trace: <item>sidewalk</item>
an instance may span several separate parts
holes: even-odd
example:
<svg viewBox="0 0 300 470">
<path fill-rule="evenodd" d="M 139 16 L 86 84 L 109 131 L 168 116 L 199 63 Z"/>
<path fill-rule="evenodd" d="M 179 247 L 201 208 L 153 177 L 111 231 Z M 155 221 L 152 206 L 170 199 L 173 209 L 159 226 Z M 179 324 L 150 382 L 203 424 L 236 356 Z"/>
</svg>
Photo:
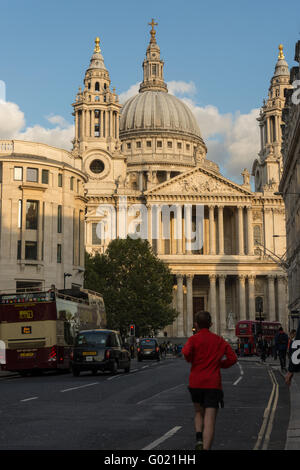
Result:
<svg viewBox="0 0 300 470">
<path fill-rule="evenodd" d="M 292 384 L 290 388 L 290 416 L 288 428 L 287 433 L 287 437 L 286 441 L 285 450 L 300 450 L 300 373 L 295 373 L 292 380 Z M 261 363 L 260 359 L 255 356 L 250 357 L 240 357 L 239 360 L 241 362 L 257 362 Z M 267 359 L 265 363 L 267 365 L 274 366 L 280 370 L 279 361 L 275 361 L 274 359 Z M 283 377 L 285 375 L 282 373 Z"/>
</svg>

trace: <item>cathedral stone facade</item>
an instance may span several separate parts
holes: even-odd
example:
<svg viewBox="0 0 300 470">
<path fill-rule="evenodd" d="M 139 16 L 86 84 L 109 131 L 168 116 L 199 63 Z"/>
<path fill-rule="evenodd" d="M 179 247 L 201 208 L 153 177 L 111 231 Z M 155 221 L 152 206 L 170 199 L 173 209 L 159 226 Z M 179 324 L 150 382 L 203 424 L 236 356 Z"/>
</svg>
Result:
<svg viewBox="0 0 300 470">
<path fill-rule="evenodd" d="M 242 169 L 242 184 L 237 184 L 222 175 L 217 164 L 207 158 L 207 149 L 197 122 L 190 109 L 176 97 L 169 94 L 164 78 L 164 65 L 156 38 L 155 24 L 152 20 L 149 43 L 143 65 L 143 77 L 138 94 L 121 106 L 105 65 L 98 37 L 84 80 L 84 87 L 79 89 L 74 102 L 75 134 L 72 150 L 69 154 L 73 168 L 84 177 L 84 194 L 80 200 L 85 203 L 85 248 L 89 253 L 104 252 L 111 239 L 118 237 L 141 236 L 149 241 L 157 255 L 168 265 L 174 277 L 173 304 L 180 314 L 174 323 L 165 329 L 168 337 L 183 338 L 191 335 L 195 313 L 201 309 L 209 309 L 213 318 L 213 330 L 227 338 L 234 336 L 234 325 L 239 320 L 260 318 L 280 321 L 286 328 L 287 320 L 287 301 L 286 272 L 282 258 L 285 251 L 285 213 L 282 197 L 276 194 L 282 170 L 281 145 L 281 112 L 284 89 L 289 84 L 289 71 L 281 49 L 271 82 L 268 99 L 262 108 L 258 121 L 261 129 L 261 150 L 251 170 L 255 178 L 255 192 L 251 188 L 249 171 Z M 61 244 L 71 245 L 73 240 L 65 238 Z"/>
</svg>

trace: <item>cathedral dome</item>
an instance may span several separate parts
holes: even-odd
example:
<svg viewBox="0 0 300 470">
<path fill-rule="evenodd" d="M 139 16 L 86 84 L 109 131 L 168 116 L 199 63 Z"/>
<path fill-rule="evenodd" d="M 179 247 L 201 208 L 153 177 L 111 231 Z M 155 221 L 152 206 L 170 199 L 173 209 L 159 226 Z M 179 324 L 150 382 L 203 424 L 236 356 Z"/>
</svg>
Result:
<svg viewBox="0 0 300 470">
<path fill-rule="evenodd" d="M 120 137 L 123 138 L 129 133 L 132 135 L 147 132 L 180 134 L 181 136 L 201 138 L 200 129 L 192 112 L 183 102 L 174 96 L 162 91 L 155 91 L 149 90 L 140 93 L 127 101 L 123 107 L 121 114 L 120 125 Z"/>
</svg>

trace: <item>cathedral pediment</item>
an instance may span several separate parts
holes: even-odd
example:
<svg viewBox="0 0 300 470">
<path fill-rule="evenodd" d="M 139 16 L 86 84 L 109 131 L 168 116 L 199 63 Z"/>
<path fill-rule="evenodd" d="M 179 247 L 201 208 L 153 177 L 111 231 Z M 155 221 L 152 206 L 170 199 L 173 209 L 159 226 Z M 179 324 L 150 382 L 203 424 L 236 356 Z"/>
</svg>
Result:
<svg viewBox="0 0 300 470">
<path fill-rule="evenodd" d="M 217 174 L 201 167 L 198 167 L 181 174 L 150 189 L 144 194 L 149 195 L 179 195 L 177 196 L 186 195 L 236 195 L 251 195 L 253 194 L 251 190 L 235 183 L 219 174 Z"/>
</svg>

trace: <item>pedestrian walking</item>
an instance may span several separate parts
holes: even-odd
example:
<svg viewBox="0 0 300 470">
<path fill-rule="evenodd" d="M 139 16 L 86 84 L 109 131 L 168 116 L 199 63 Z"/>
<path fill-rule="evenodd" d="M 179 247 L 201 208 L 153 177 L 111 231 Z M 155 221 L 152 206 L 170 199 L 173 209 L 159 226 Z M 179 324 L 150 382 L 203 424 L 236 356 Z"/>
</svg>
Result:
<svg viewBox="0 0 300 470">
<path fill-rule="evenodd" d="M 291 384 L 294 373 L 296 373 L 300 372 L 300 321 L 298 327 L 298 328 L 295 336 L 293 340 L 290 345 L 290 358 L 289 362 L 288 371 L 285 377 L 285 382 L 289 387 Z"/>
<path fill-rule="evenodd" d="M 288 347 L 288 356 L 290 359 L 291 353 L 291 345 L 295 338 L 296 334 L 296 330 L 294 329 L 292 330 L 291 330 L 289 334 Z"/>
<path fill-rule="evenodd" d="M 282 327 L 280 327 L 277 334 L 275 336 L 275 342 L 276 348 L 280 362 L 281 369 L 282 371 L 286 371 L 286 358 L 288 346 L 288 340 L 289 340 L 288 336 L 284 331 Z"/>
<path fill-rule="evenodd" d="M 189 389 L 194 406 L 195 412 L 194 422 L 196 434 L 196 450 L 209 450 L 212 445 L 218 408 L 224 406 L 222 385 L 220 369 L 230 367 L 237 362 L 237 356 L 229 344 L 221 337 L 209 331 L 212 324 L 210 312 L 201 311 L 196 314 L 196 328 L 197 332 L 189 338 L 182 351 L 185 358 L 191 365 L 191 369 L 189 379 Z"/>
</svg>

